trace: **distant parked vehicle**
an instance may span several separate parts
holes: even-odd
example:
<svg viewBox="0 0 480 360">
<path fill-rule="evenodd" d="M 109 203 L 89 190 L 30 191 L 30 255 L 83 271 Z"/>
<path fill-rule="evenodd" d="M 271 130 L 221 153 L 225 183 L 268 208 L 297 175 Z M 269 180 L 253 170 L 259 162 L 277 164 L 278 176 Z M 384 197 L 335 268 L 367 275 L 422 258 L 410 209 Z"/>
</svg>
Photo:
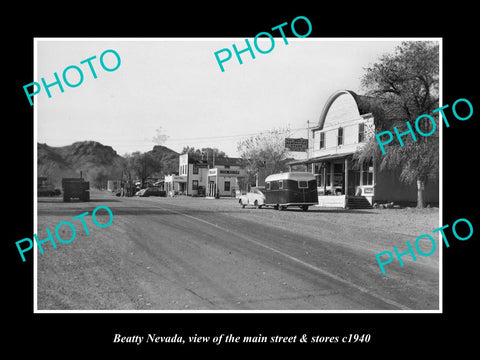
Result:
<svg viewBox="0 0 480 360">
<path fill-rule="evenodd" d="M 37 196 L 56 196 L 61 194 L 61 193 L 60 189 L 54 188 L 54 186 L 52 185 L 39 185 L 37 189 Z"/>
<path fill-rule="evenodd" d="M 264 187 L 253 187 L 250 192 L 246 194 L 239 197 L 239 203 L 242 207 L 243 208 L 248 205 L 251 205 L 256 207 L 257 208 L 261 208 L 265 203 L 265 194 L 263 193 L 264 189 Z"/>
<path fill-rule="evenodd" d="M 155 187 L 147 187 L 149 188 L 139 190 L 135 195 L 138 196 L 143 197 L 154 196 L 158 196 L 165 197 L 166 195 L 166 191 L 162 190 L 159 189 L 161 188 Z"/>
</svg>

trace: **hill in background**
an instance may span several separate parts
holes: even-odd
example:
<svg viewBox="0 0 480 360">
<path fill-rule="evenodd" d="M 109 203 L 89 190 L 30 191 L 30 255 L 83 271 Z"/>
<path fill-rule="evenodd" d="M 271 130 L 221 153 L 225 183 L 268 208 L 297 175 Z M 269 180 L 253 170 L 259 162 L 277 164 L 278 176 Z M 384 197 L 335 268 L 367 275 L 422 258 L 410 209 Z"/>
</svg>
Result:
<svg viewBox="0 0 480 360">
<path fill-rule="evenodd" d="M 167 147 L 161 145 L 157 145 L 152 149 L 148 153 L 152 154 L 155 158 L 163 164 L 162 169 L 160 172 L 161 176 L 174 173 L 177 174 L 179 167 L 179 156 L 180 154 L 174 151 Z"/>
<path fill-rule="evenodd" d="M 37 175 L 47 177 L 49 182 L 57 187 L 61 187 L 61 179 L 64 177 L 80 177 L 80 171 L 84 178 L 90 182 L 91 186 L 96 187 L 106 186 L 106 180 L 112 180 L 121 178 L 125 162 L 125 159 L 116 152 L 111 146 L 107 146 L 95 141 L 84 141 L 80 142 L 76 142 L 70 145 L 59 147 L 52 147 L 46 144 L 37 143 L 37 164 L 38 168 Z M 166 147 L 158 145 L 148 152 L 162 163 L 162 167 L 159 176 L 171 173 L 176 173 L 178 170 L 178 153 Z"/>
</svg>

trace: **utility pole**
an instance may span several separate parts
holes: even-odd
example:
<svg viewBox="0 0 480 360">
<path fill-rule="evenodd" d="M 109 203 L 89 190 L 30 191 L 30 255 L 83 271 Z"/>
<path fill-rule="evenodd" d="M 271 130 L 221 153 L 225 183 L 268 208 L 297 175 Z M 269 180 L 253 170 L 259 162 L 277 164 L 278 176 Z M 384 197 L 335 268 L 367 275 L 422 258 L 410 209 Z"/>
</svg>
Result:
<svg viewBox="0 0 480 360">
<path fill-rule="evenodd" d="M 309 123 L 310 123 L 308 119 L 307 121 L 307 142 L 308 140 L 307 149 L 307 161 L 309 158 L 309 153 L 310 143 L 309 139 L 310 135 L 309 128 Z"/>
</svg>

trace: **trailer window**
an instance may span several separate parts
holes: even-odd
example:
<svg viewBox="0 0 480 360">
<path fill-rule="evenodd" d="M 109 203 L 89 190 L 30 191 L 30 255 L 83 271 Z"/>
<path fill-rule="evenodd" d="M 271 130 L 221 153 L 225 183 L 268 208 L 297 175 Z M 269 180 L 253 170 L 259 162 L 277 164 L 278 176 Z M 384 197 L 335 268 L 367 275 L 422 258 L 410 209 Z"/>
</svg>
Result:
<svg viewBox="0 0 480 360">
<path fill-rule="evenodd" d="M 266 190 L 270 190 L 270 182 L 267 182 L 266 185 Z"/>
<path fill-rule="evenodd" d="M 283 182 L 281 179 L 279 182 L 279 189 L 283 189 Z"/>
<path fill-rule="evenodd" d="M 298 188 L 308 188 L 308 182 L 306 181 L 298 181 Z"/>
</svg>

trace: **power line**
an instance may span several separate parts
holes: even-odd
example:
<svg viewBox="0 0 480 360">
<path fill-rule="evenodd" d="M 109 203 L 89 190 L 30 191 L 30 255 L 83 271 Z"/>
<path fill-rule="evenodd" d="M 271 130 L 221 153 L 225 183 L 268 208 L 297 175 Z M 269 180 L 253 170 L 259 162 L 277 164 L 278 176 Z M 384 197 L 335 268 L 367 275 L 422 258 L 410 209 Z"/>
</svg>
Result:
<svg viewBox="0 0 480 360">
<path fill-rule="evenodd" d="M 234 138 L 257 135 L 268 132 L 268 130 L 258 132 L 232 135 L 210 136 L 199 137 L 185 138 L 169 138 L 164 142 L 171 142 L 192 141 L 196 141 L 218 139 L 223 139 Z M 141 140 L 114 140 L 118 143 L 129 144 L 135 144 L 149 142 L 154 142 L 145 138 Z M 68 140 L 68 138 L 41 138 L 45 141 Z M 289 130 L 292 132 L 298 131 L 303 130 L 306 128 L 295 128 Z M 70 139 L 73 141 L 77 141 L 79 140 Z"/>
</svg>

